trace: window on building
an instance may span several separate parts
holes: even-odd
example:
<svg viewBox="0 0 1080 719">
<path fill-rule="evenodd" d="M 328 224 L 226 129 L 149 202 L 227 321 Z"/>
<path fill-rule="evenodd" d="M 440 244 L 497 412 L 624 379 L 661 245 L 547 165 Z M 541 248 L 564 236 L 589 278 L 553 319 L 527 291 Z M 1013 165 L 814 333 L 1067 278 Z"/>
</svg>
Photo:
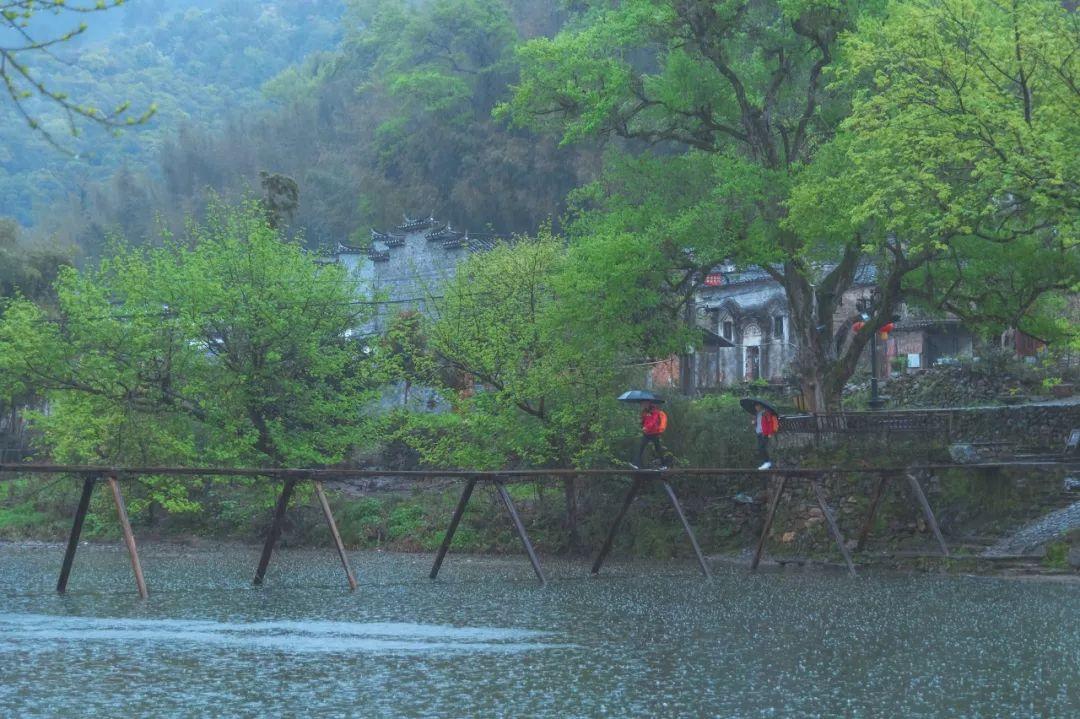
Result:
<svg viewBox="0 0 1080 719">
<path fill-rule="evenodd" d="M 774 317 L 774 338 L 783 340 L 784 336 L 784 318 L 781 314 Z"/>
<path fill-rule="evenodd" d="M 725 339 L 729 340 L 733 340 L 734 334 L 734 324 L 732 320 L 728 319 L 724 319 L 722 322 L 722 335 Z"/>
</svg>

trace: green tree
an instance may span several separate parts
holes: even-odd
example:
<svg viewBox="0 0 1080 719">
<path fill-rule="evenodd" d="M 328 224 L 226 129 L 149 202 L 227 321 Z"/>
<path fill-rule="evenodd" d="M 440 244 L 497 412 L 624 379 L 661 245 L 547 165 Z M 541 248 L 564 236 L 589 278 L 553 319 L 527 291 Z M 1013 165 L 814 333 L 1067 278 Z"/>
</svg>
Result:
<svg viewBox="0 0 1080 719">
<path fill-rule="evenodd" d="M 464 262 L 447 288 L 426 333 L 428 352 L 455 375 L 467 378 L 463 385 L 446 388 L 455 410 L 449 414 L 413 416 L 404 434 L 426 462 L 436 465 L 478 468 L 533 467 L 587 467 L 610 460 L 610 441 L 617 435 L 615 395 L 624 372 L 614 359 L 613 344 L 595 340 L 596 328 L 588 328 L 566 314 L 563 302 L 567 290 L 566 255 L 561 242 L 545 232 L 539 238 L 502 246 Z M 564 481 L 570 547 L 578 550 L 579 482 Z"/>
<path fill-rule="evenodd" d="M 862 130 L 858 122 L 844 123 L 854 95 L 866 92 L 862 82 L 828 82 L 828 78 L 849 56 L 857 69 L 871 64 L 868 45 L 859 52 L 857 26 L 881 23 L 905 33 L 904 21 L 897 10 L 911 4 L 928 13 L 951 2 L 891 3 L 840 0 L 737 1 L 629 0 L 618 4 L 591 2 L 554 38 L 533 39 L 519 51 L 524 68 L 512 100 L 499 110 L 518 124 L 556 129 L 565 144 L 593 137 L 621 137 L 632 157 L 610 161 L 604 179 L 586 192 L 574 234 L 581 243 L 625 233 L 648 237 L 665 250 L 665 267 L 675 299 L 689 298 L 695 285 L 720 259 L 760 265 L 785 289 L 799 353 L 796 366 L 810 405 L 822 408 L 835 402 L 874 330 L 886 322 L 900 301 L 905 279 L 959 247 L 960 234 L 924 233 L 910 239 L 889 221 L 889 209 L 869 195 L 861 212 L 854 211 L 838 187 L 846 188 L 851 159 L 847 154 Z M 877 316 L 848 342 L 834 336 L 832 318 L 862 264 L 873 261 L 882 302 Z M 965 60 L 970 74 L 979 72 L 978 63 L 1002 62 L 1015 67 L 1014 47 L 996 43 L 990 61 L 962 54 L 957 39 L 927 19 L 924 32 L 908 36 L 928 59 L 941 46 L 956 56 L 943 61 Z M 1059 3 L 1041 0 L 1023 5 L 1047 19 L 1050 34 L 1066 29 L 1072 19 Z M 940 124 L 906 127 L 907 132 L 923 132 L 946 154 L 956 149 Z M 1065 92 L 1071 75 L 1042 64 L 1041 74 L 1054 93 Z M 885 151 L 874 167 L 886 173 Z M 989 10 L 1007 17 L 1020 9 Z M 904 141 L 903 133 L 895 133 L 893 150 Z M 862 108 L 868 101 L 866 93 L 855 97 Z M 1076 55 L 1056 57 L 1067 66 Z M 660 150 L 638 151 L 643 146 L 659 146 Z M 899 99 L 881 98 L 886 107 Z"/>
<path fill-rule="evenodd" d="M 340 266 L 317 262 L 295 242 L 284 240 L 269 225 L 258 202 L 238 208 L 215 207 L 205 225 L 193 227 L 185 241 L 168 241 L 158 249 L 121 248 L 96 269 L 63 271 L 57 284 L 58 309 L 49 313 L 22 299 L 11 303 L 0 324 L 0 376 L 20 377 L 47 396 L 51 411 L 35 419 L 54 458 L 74 462 L 149 462 L 301 466 L 338 462 L 363 435 L 364 406 L 372 397 L 369 363 L 359 345 L 347 336 L 369 314 L 355 283 Z M 162 482 L 162 501 L 177 501 L 176 486 Z"/>
<path fill-rule="evenodd" d="M 793 195 L 791 224 L 809 228 L 824 236 L 873 224 L 891 240 L 883 246 L 912 267 L 901 288 L 908 297 L 949 312 L 991 332 L 1014 326 L 1054 340 L 1070 332 L 1047 316 L 1046 293 L 1075 290 L 1080 279 L 1080 252 L 1077 248 L 1080 212 L 1080 43 L 1080 14 L 1052 1 L 986 3 L 963 0 L 922 0 L 891 4 L 885 17 L 865 19 L 844 44 L 845 63 L 839 68 L 838 82 L 856 89 L 853 109 L 831 151 L 830 162 L 810 173 Z"/>
<path fill-rule="evenodd" d="M 358 29 L 347 38 L 343 71 L 351 71 L 364 104 L 381 106 L 380 112 L 363 120 L 370 125 L 370 136 L 359 148 L 358 164 L 374 169 L 372 189 L 380 188 L 371 222 L 397 221 L 401 192 L 409 193 L 405 201 L 419 204 L 420 209 L 402 208 L 410 212 L 444 211 L 473 222 L 515 227 L 510 217 L 527 213 L 534 218 L 533 227 L 555 208 L 550 205 L 536 211 L 537 199 L 550 199 L 551 193 L 529 196 L 526 190 L 550 183 L 552 178 L 528 173 L 545 161 L 532 138 L 516 137 L 491 120 L 490 112 L 518 71 L 513 53 L 520 39 L 503 0 L 435 0 L 415 8 L 396 0 L 353 2 L 350 8 Z M 508 173 L 519 178 L 519 183 L 503 181 Z M 518 183 L 526 193 L 516 192 Z"/>
<path fill-rule="evenodd" d="M 19 295 L 38 302 L 46 301 L 51 296 L 51 287 L 61 267 L 71 265 L 72 251 L 47 244 L 27 245 L 21 241 L 19 225 L 11 219 L 0 217 L 0 301 Z"/>
<path fill-rule="evenodd" d="M 83 22 L 64 30 L 40 33 L 36 31 L 42 20 L 42 15 L 84 15 L 103 11 L 123 4 L 123 0 L 99 0 L 83 3 L 60 0 L 0 0 L 0 26 L 5 32 L 5 43 L 0 45 L 0 81 L 14 107 L 32 129 L 39 133 L 51 144 L 58 146 L 56 138 L 33 113 L 28 101 L 39 99 L 61 111 L 73 136 L 79 134 L 79 120 L 110 128 L 117 128 L 144 123 L 155 113 L 153 104 L 140 116 L 129 115 L 130 103 L 124 102 L 107 111 L 73 99 L 67 93 L 57 89 L 44 79 L 41 72 L 32 67 L 30 57 L 52 58 L 56 48 L 84 33 L 88 26 Z"/>
</svg>

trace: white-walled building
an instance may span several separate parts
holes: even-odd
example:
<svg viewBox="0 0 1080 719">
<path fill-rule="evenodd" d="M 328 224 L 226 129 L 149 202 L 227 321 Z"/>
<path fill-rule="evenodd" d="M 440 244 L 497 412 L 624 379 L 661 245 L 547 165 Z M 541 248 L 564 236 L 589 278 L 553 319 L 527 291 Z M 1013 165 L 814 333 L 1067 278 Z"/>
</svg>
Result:
<svg viewBox="0 0 1080 719">
<path fill-rule="evenodd" d="M 781 383 L 799 349 L 791 327 L 789 304 L 783 288 L 761 267 L 740 270 L 731 265 L 723 265 L 707 276 L 695 295 L 697 320 L 704 332 L 704 346 L 683 360 L 682 364 L 674 360 L 657 367 L 652 376 L 653 386 L 678 386 L 693 391 L 757 380 Z M 928 367 L 944 357 L 971 356 L 974 337 L 956 318 L 928 318 L 903 306 L 899 310 L 900 318 L 889 338 L 879 343 L 879 372 L 883 378 L 889 375 L 893 357 L 903 357 L 903 367 L 910 371 Z M 853 284 L 845 293 L 832 318 L 833 334 L 840 342 L 859 317 L 856 300 L 870 296 L 876 281 L 875 268 L 868 262 L 857 270 Z M 692 382 L 684 382 L 680 375 L 685 369 L 691 372 Z"/>
<path fill-rule="evenodd" d="M 340 243 L 332 256 L 333 261 L 348 267 L 355 277 L 361 279 L 368 295 L 377 301 L 372 319 L 360 332 L 377 333 L 385 330 L 390 319 L 400 313 L 410 311 L 429 312 L 431 301 L 439 298 L 446 281 L 454 276 L 457 264 L 471 253 L 490 249 L 493 245 L 493 239 L 479 239 L 430 217 L 422 220 L 405 219 L 402 224 L 386 232 L 371 230 L 371 244 L 365 248 Z"/>
</svg>

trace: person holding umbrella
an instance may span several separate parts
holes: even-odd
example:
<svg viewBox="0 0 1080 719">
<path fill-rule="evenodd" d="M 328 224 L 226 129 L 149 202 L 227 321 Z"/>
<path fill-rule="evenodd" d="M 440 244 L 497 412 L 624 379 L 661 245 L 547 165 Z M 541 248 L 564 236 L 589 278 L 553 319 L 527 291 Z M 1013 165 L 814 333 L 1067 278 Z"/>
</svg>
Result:
<svg viewBox="0 0 1080 719">
<path fill-rule="evenodd" d="M 641 468 L 646 447 L 652 444 L 655 455 L 661 459 L 660 469 L 667 469 L 672 460 L 661 440 L 662 434 L 666 431 L 667 423 L 667 414 L 656 406 L 664 400 L 651 392 L 639 390 L 631 390 L 621 395 L 618 399 L 625 402 L 642 403 L 641 422 L 642 434 L 634 460 L 630 465 L 635 469 Z"/>
<path fill-rule="evenodd" d="M 757 440 L 759 457 L 763 462 L 757 469 L 762 470 L 771 468 L 773 464 L 769 452 L 769 440 L 778 430 L 779 426 L 778 413 L 774 407 L 763 400 L 756 398 L 744 398 L 739 401 L 743 409 L 753 414 L 754 418 L 752 422 Z"/>
</svg>

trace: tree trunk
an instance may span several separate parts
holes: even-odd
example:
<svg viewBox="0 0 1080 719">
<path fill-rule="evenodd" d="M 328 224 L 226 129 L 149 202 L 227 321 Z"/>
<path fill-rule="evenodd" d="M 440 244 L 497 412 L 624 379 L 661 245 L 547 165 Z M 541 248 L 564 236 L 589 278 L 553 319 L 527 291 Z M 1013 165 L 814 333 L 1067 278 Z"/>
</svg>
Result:
<svg viewBox="0 0 1080 719">
<path fill-rule="evenodd" d="M 580 492 L 579 479 L 575 477 L 564 479 L 564 488 L 566 507 L 566 521 L 568 533 L 570 551 L 574 554 L 582 553 L 583 545 L 580 534 L 579 521 L 579 498 Z"/>
<path fill-rule="evenodd" d="M 825 375 L 828 359 L 823 352 L 831 337 L 831 322 L 822 322 L 819 318 L 814 288 L 791 267 L 785 267 L 785 273 L 781 279 L 788 300 L 792 333 L 797 342 L 797 352 L 794 360 L 795 372 L 799 379 L 803 404 L 807 411 L 816 413 L 826 411 L 828 404 Z"/>
<path fill-rule="evenodd" d="M 859 256 L 856 249 L 849 248 L 840 263 L 815 285 L 806 278 L 794 262 L 785 263 L 782 275 L 777 278 L 784 288 L 788 300 L 792 330 L 799 344 L 794 367 L 800 380 L 802 395 L 807 411 L 820 413 L 838 410 L 843 389 L 855 370 L 859 356 L 873 331 L 884 322 L 881 318 L 892 312 L 894 292 L 888 295 L 889 301 L 883 305 L 874 321 L 848 343 L 840 342 L 834 330 L 834 317 L 841 306 L 843 294 L 853 285 L 856 266 Z"/>
</svg>

